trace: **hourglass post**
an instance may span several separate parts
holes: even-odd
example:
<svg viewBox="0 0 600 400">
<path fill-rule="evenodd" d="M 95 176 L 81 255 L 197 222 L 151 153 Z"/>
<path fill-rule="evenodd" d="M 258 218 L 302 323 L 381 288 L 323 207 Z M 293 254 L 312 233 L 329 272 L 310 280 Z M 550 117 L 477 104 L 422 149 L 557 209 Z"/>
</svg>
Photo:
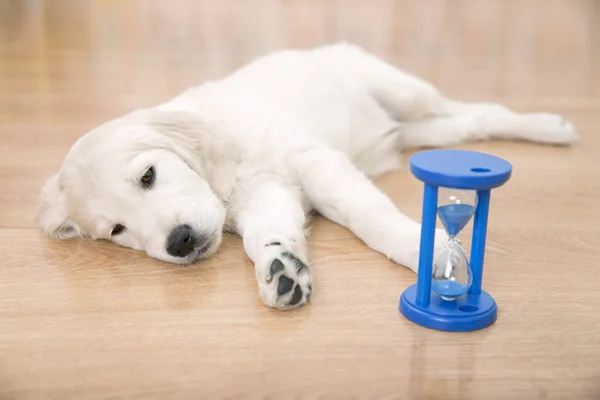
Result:
<svg viewBox="0 0 600 400">
<path fill-rule="evenodd" d="M 410 321 L 429 328 L 448 331 L 471 331 L 488 327 L 496 321 L 497 307 L 494 300 L 482 287 L 482 279 L 491 189 L 501 186 L 511 177 L 512 165 L 501 158 L 487 154 L 471 151 L 443 149 L 423 151 L 413 155 L 410 160 L 410 169 L 414 176 L 424 183 L 419 263 L 417 281 L 402 293 L 399 306 L 401 312 Z M 434 257 L 434 250 L 437 214 L 449 238 L 447 245 Z M 473 234 L 469 261 L 458 238 L 464 227 L 473 220 Z"/>
<path fill-rule="evenodd" d="M 419 268 L 417 297 L 416 301 L 419 306 L 428 308 L 430 300 L 431 282 L 432 267 L 434 252 L 434 246 L 438 190 L 437 187 L 425 184 L 424 187 L 424 195 L 422 213 L 422 226 L 427 227 L 421 230 Z"/>
<path fill-rule="evenodd" d="M 488 218 L 490 198 L 490 190 L 481 190 L 477 192 L 478 196 L 478 202 L 474 217 L 472 238 L 471 255 L 471 266 L 473 274 L 472 284 L 469 290 L 469 293 L 476 295 L 480 294 L 481 290 L 483 270 Z"/>
</svg>

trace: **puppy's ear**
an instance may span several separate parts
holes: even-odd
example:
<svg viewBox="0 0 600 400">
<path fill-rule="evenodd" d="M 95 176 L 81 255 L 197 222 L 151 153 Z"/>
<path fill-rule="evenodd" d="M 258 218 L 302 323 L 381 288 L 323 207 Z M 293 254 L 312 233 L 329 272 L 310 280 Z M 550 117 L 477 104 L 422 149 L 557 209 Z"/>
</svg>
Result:
<svg viewBox="0 0 600 400">
<path fill-rule="evenodd" d="M 169 148 L 181 157 L 193 169 L 201 175 L 206 175 L 211 168 L 211 158 L 207 157 L 210 152 L 211 142 L 211 135 L 206 134 L 207 127 L 201 120 L 191 113 L 183 111 L 161 111 L 150 115 L 149 121 L 149 125 L 168 138 L 169 144 Z"/>
<path fill-rule="evenodd" d="M 234 143 L 229 139 L 229 135 L 223 134 L 221 125 L 213 121 L 209 122 L 200 116 L 186 111 L 162 111 L 152 113 L 148 121 L 149 125 L 166 136 L 169 140 L 171 149 L 184 159 L 196 172 L 205 177 L 213 176 L 215 167 L 227 164 L 235 159 L 237 152 Z"/>
<path fill-rule="evenodd" d="M 69 239 L 79 237 L 80 233 L 79 229 L 75 223 L 69 219 L 65 201 L 65 196 L 60 186 L 58 174 L 55 174 L 48 180 L 42 189 L 40 202 L 38 212 L 38 222 L 43 231 L 44 235 L 51 238 L 58 239 Z"/>
</svg>

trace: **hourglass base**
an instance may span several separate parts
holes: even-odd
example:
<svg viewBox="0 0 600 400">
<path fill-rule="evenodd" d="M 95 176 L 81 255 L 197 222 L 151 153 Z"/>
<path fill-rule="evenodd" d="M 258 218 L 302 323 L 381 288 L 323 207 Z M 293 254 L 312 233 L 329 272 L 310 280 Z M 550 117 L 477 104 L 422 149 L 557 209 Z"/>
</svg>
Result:
<svg viewBox="0 0 600 400">
<path fill-rule="evenodd" d="M 405 317 L 415 323 L 431 329 L 460 332 L 479 330 L 488 327 L 496 321 L 497 309 L 495 301 L 487 292 L 483 291 L 478 295 L 466 294 L 453 301 L 443 300 L 440 295 L 432 291 L 430 305 L 425 309 L 416 304 L 417 285 L 415 284 L 405 290 L 401 296 L 399 308 Z"/>
</svg>

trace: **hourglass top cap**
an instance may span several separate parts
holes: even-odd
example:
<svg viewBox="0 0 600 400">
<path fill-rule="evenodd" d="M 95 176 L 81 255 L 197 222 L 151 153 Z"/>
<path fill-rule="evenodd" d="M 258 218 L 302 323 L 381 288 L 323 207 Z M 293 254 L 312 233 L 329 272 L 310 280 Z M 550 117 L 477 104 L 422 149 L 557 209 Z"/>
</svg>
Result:
<svg viewBox="0 0 600 400">
<path fill-rule="evenodd" d="M 474 151 L 447 149 L 436 149 L 419 152 L 410 157 L 409 163 L 411 171 L 416 178 L 430 185 L 458 189 L 485 190 L 494 188 L 502 185 L 511 177 L 512 166 L 508 161 L 493 155 Z"/>
</svg>

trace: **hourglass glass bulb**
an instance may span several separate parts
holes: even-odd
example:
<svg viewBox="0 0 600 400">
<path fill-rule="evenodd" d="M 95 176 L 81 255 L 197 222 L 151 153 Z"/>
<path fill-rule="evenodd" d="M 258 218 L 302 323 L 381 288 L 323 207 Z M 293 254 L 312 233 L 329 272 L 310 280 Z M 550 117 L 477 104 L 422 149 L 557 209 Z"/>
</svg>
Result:
<svg viewBox="0 0 600 400">
<path fill-rule="evenodd" d="M 437 213 L 446 231 L 450 237 L 455 237 L 460 233 L 470 220 L 474 214 L 477 202 L 477 194 L 473 191 L 440 188 L 438 196 L 438 204 Z"/>
<path fill-rule="evenodd" d="M 445 300 L 453 300 L 468 292 L 472 282 L 472 272 L 466 256 L 463 251 L 459 241 L 456 239 L 451 239 L 434 261 L 432 269 L 432 289 Z"/>
<path fill-rule="evenodd" d="M 472 272 L 467 258 L 457 237 L 474 215 L 477 201 L 477 194 L 473 191 L 468 191 L 440 188 L 439 192 L 437 213 L 450 239 L 448 243 L 434 261 L 432 268 L 432 289 L 445 300 L 453 300 L 469 291 L 472 280 Z"/>
</svg>

